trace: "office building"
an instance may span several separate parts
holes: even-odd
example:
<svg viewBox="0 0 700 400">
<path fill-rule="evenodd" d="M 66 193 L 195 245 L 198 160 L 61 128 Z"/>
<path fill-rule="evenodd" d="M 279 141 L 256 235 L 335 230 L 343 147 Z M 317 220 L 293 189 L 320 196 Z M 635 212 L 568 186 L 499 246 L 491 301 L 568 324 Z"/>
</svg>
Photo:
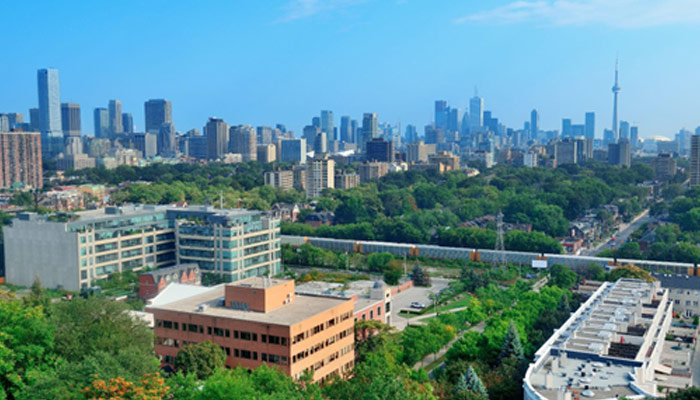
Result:
<svg viewBox="0 0 700 400">
<path fill-rule="evenodd" d="M 629 167 L 631 164 L 631 154 L 630 143 L 629 139 L 620 139 L 618 143 L 612 143 L 608 145 L 608 163 L 611 165 L 625 166 Z"/>
<path fill-rule="evenodd" d="M 61 103 L 61 119 L 63 136 L 67 137 L 71 136 L 76 137 L 81 137 L 81 116 L 80 105 L 75 103 Z"/>
<path fill-rule="evenodd" d="M 24 115 L 20 113 L 8 113 L 7 116 L 9 124 L 9 130 L 16 129 L 21 125 L 24 124 Z M 37 132 L 35 129 L 33 132 Z"/>
<path fill-rule="evenodd" d="M 172 123 L 172 106 L 171 102 L 165 99 L 152 99 L 145 102 L 144 106 L 145 124 L 145 131 L 148 132 L 158 134 L 163 123 Z"/>
<path fill-rule="evenodd" d="M 232 126 L 229 130 L 229 153 L 241 154 L 243 162 L 253 161 L 257 161 L 257 146 L 256 131 L 252 126 L 240 125 Z"/>
<path fill-rule="evenodd" d="M 6 276 L 8 283 L 29 287 L 38 276 L 45 287 L 76 291 L 98 285 L 100 280 L 116 272 L 196 262 L 203 273 L 215 274 L 225 281 L 234 281 L 252 276 L 281 273 L 280 256 L 279 221 L 263 215 L 258 211 L 214 209 L 208 206 L 179 207 L 144 205 L 129 205 L 81 212 L 77 213 L 78 218 L 61 222 L 33 213 L 24 213 L 3 229 L 5 242 Z"/>
<path fill-rule="evenodd" d="M 447 106 L 447 102 L 443 100 L 435 100 L 434 115 L 434 123 L 437 129 L 447 130 L 447 124 L 449 111 L 449 107 Z"/>
<path fill-rule="evenodd" d="M 595 113 L 593 112 L 586 112 L 585 117 L 584 131 L 584 135 L 586 139 L 595 139 Z"/>
<path fill-rule="evenodd" d="M 258 145 L 267 145 L 273 143 L 273 131 L 271 127 L 264 126 L 260 126 L 256 128 L 256 141 Z"/>
<path fill-rule="evenodd" d="M 312 151 L 316 141 L 316 138 L 321 131 L 320 127 L 313 125 L 308 125 L 303 128 L 302 132 L 302 136 L 306 141 L 307 145 L 308 145 Z"/>
<path fill-rule="evenodd" d="M 295 281 L 260 277 L 253 277 L 239 282 L 191 291 L 183 290 L 179 296 L 161 303 L 158 296 L 147 310 L 155 315 L 155 351 L 164 363 L 172 364 L 179 350 L 187 343 L 210 341 L 222 347 L 226 354 L 226 366 L 230 368 L 240 367 L 253 369 L 265 364 L 274 366 L 288 376 L 298 379 L 311 370 L 314 382 L 322 382 L 333 376 L 343 376 L 351 371 L 354 363 L 353 299 L 316 295 L 295 294 Z"/>
<path fill-rule="evenodd" d="M 461 112 L 459 108 L 449 108 L 446 131 L 451 133 L 458 137 L 458 134 L 461 127 Z"/>
<path fill-rule="evenodd" d="M 569 137 L 573 137 L 572 124 L 572 122 L 570 118 L 563 118 L 562 121 L 562 137 L 565 138 Z"/>
<path fill-rule="evenodd" d="M 204 128 L 204 133 L 207 139 L 207 158 L 211 160 L 215 160 L 220 158 L 228 152 L 229 132 L 228 124 L 221 119 L 210 117 Z"/>
<path fill-rule="evenodd" d="M 483 116 L 484 102 L 481 97 L 476 96 L 470 99 L 469 117 L 470 119 L 470 132 L 474 133 L 479 131 L 483 125 Z"/>
<path fill-rule="evenodd" d="M 359 174 L 345 171 L 336 171 L 335 176 L 335 189 L 349 189 L 358 186 L 360 183 L 360 179 Z"/>
<path fill-rule="evenodd" d="M 372 139 L 379 136 L 378 125 L 378 118 L 376 113 L 365 113 L 363 116 L 363 120 L 362 124 L 360 141 L 359 144 L 362 152 L 366 152 L 366 143 Z"/>
<path fill-rule="evenodd" d="M 300 138 L 293 139 L 283 139 L 279 141 L 280 153 L 280 161 L 285 162 L 302 164 L 306 164 L 306 139 Z"/>
<path fill-rule="evenodd" d="M 58 70 L 54 69 L 40 69 L 37 74 L 38 86 L 39 120 L 39 129 L 41 134 L 42 146 L 42 156 L 48 158 L 52 158 L 59 154 L 63 149 L 63 136 L 62 132 L 59 75 Z"/>
<path fill-rule="evenodd" d="M 113 138 L 123 133 L 122 116 L 122 106 L 120 100 L 110 100 L 108 105 L 109 117 L 109 123 L 110 137 Z"/>
<path fill-rule="evenodd" d="M 328 141 L 338 141 L 337 132 L 334 127 L 334 116 L 332 111 L 328 110 L 322 110 L 321 113 L 320 127 L 322 132 L 325 132 Z"/>
<path fill-rule="evenodd" d="M 424 139 L 426 144 L 432 144 L 436 145 L 444 142 L 443 130 L 438 129 L 434 124 L 429 124 L 424 127 Z"/>
<path fill-rule="evenodd" d="M 0 188 L 9 188 L 15 185 L 24 185 L 35 188 L 43 188 L 43 183 L 42 156 L 41 137 L 40 133 L 34 132 L 0 132 Z"/>
<path fill-rule="evenodd" d="M 405 131 L 405 136 L 404 134 L 405 142 L 409 145 L 418 141 L 418 134 L 416 126 L 410 124 L 406 126 Z"/>
<path fill-rule="evenodd" d="M 325 155 L 317 155 L 313 158 L 306 161 L 306 182 L 305 189 L 307 197 L 312 198 L 321 197 L 323 190 L 330 188 L 334 188 L 335 164 L 334 160 Z"/>
<path fill-rule="evenodd" d="M 169 157 L 173 157 L 177 152 L 177 139 L 174 125 L 171 123 L 165 123 L 161 125 L 160 130 L 157 136 L 157 147 L 158 155 Z"/>
<path fill-rule="evenodd" d="M 143 133 L 138 133 L 134 134 L 134 144 L 135 148 L 141 152 L 144 158 L 150 158 L 155 157 L 158 153 L 158 135 L 153 134 L 151 133 L 145 132 Z"/>
<path fill-rule="evenodd" d="M 122 116 L 122 124 L 124 132 L 124 133 L 129 134 L 133 134 L 134 130 L 133 117 L 131 113 L 123 113 Z"/>
<path fill-rule="evenodd" d="M 667 153 L 659 153 L 655 159 L 653 164 L 655 172 L 655 177 L 657 181 L 667 181 L 672 179 L 676 174 L 677 169 L 677 165 L 676 161 L 671 154 Z"/>
<path fill-rule="evenodd" d="M 371 161 L 388 162 L 390 163 L 394 161 L 394 149 L 392 141 L 387 141 L 381 138 L 374 138 L 366 144 L 366 160 Z"/>
<path fill-rule="evenodd" d="M 268 144 L 266 145 L 259 145 L 256 147 L 257 151 L 257 161 L 264 163 L 269 163 L 277 161 L 277 150 L 275 144 Z"/>
<path fill-rule="evenodd" d="M 669 290 L 661 288 L 659 282 L 648 283 L 641 280 L 621 279 L 615 282 L 604 282 L 536 352 L 523 380 L 524 400 L 553 400 L 581 398 L 606 399 L 626 398 L 637 399 L 660 397 L 665 374 L 670 374 L 672 369 L 660 364 L 666 336 L 673 316 L 673 305 L 669 298 Z"/>
<path fill-rule="evenodd" d="M 30 128 L 32 132 L 40 132 L 40 124 L 39 109 L 37 108 L 32 108 L 29 110 L 30 120 Z"/>
<path fill-rule="evenodd" d="M 630 138 L 631 146 L 633 150 L 639 148 L 640 146 L 638 128 L 637 126 L 631 126 L 630 129 Z"/>
<path fill-rule="evenodd" d="M 350 143 L 354 143 L 355 141 L 353 136 L 351 120 L 351 116 L 341 116 L 340 129 L 340 135 L 339 133 L 340 138 L 339 138 L 341 142 Z"/>
<path fill-rule="evenodd" d="M 187 146 L 188 156 L 191 157 L 202 160 L 206 160 L 208 157 L 208 138 L 205 136 L 188 136 L 187 139 Z"/>
<path fill-rule="evenodd" d="M 626 121 L 620 121 L 619 126 L 620 131 L 619 134 L 619 138 L 622 139 L 630 139 L 630 123 Z"/>
<path fill-rule="evenodd" d="M 538 138 L 538 134 L 540 127 L 540 117 L 538 112 L 535 108 L 531 111 L 530 120 L 530 126 L 529 124 L 530 131 L 530 139 L 536 139 Z"/>
<path fill-rule="evenodd" d="M 105 108 L 95 108 L 93 116 L 94 116 L 94 133 L 96 138 L 109 139 L 109 111 Z"/>
<path fill-rule="evenodd" d="M 291 170 L 281 170 L 277 169 L 279 170 L 264 172 L 264 181 L 265 185 L 267 185 L 284 190 L 288 190 L 294 188 L 294 172 Z"/>
<path fill-rule="evenodd" d="M 389 170 L 389 164 L 385 162 L 365 162 L 360 164 L 358 170 L 360 178 L 360 182 L 363 183 L 368 182 L 372 180 L 378 179 L 388 174 Z"/>
<path fill-rule="evenodd" d="M 692 187 L 700 185 L 700 134 L 696 134 L 691 137 L 690 165 L 689 170 L 690 182 L 690 186 Z"/>
<path fill-rule="evenodd" d="M 421 141 L 416 142 L 408 144 L 406 147 L 406 161 L 410 163 L 423 162 L 428 162 L 428 156 L 436 152 L 436 148 L 435 144 L 426 144 Z"/>
</svg>

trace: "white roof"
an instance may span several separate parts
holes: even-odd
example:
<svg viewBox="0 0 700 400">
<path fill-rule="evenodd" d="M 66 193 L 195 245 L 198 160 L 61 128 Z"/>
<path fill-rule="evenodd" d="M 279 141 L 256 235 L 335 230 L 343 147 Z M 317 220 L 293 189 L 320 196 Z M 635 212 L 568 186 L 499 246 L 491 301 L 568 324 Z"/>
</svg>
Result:
<svg viewBox="0 0 700 400">
<path fill-rule="evenodd" d="M 208 291 L 212 289 L 211 287 L 207 287 L 177 283 L 173 283 L 168 286 L 156 296 L 149 301 L 149 306 L 158 306 L 171 303 L 184 298 L 194 296 Z"/>
</svg>

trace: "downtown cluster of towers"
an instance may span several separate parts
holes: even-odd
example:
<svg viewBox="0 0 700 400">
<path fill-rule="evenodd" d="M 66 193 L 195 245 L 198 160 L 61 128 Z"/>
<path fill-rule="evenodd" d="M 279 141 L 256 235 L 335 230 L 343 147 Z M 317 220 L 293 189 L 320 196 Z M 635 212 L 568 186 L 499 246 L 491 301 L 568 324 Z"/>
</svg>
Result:
<svg viewBox="0 0 700 400">
<path fill-rule="evenodd" d="M 361 123 L 349 116 L 342 116 L 338 128 L 332 111 L 324 110 L 305 127 L 300 137 L 305 142 L 295 145 L 299 152 L 312 151 L 318 154 L 352 150 L 357 154 L 365 154 L 368 142 L 374 139 L 390 141 L 394 149 L 401 149 L 403 145 L 416 142 L 421 139 L 427 144 L 435 144 L 438 151 L 446 151 L 465 156 L 478 152 L 494 153 L 496 149 L 511 148 L 526 150 L 530 146 L 567 138 L 582 138 L 591 141 L 590 146 L 604 147 L 626 139 L 634 150 L 639 144 L 638 129 L 625 121 L 618 122 L 618 96 L 619 90 L 617 65 L 615 72 L 613 121 L 612 129 L 605 129 L 602 141 L 595 141 L 595 112 L 586 112 L 584 124 L 574 124 L 570 118 L 562 119 L 561 131 L 541 129 L 539 112 L 534 109 L 522 129 L 508 128 L 484 108 L 484 99 L 476 95 L 469 100 L 468 110 L 451 107 L 443 99 L 435 102 L 434 121 L 424 127 L 422 136 L 414 125 L 407 125 L 403 133 L 400 124 L 380 123 L 376 113 L 364 113 Z M 132 114 L 123 112 L 120 100 L 110 100 L 107 107 L 94 109 L 94 135 L 91 139 L 107 139 L 125 147 L 136 147 L 146 159 L 157 155 L 171 157 L 184 154 L 195 158 L 219 159 L 228 153 L 242 154 L 242 161 L 257 160 L 257 146 L 278 143 L 282 139 L 294 139 L 294 135 L 281 124 L 271 127 L 230 126 L 221 119 L 210 118 L 204 128 L 204 137 L 196 128 L 180 135 L 175 129 L 172 119 L 172 104 L 166 99 L 147 100 L 144 105 L 145 131 L 135 133 Z M 37 73 L 38 107 L 30 109 L 30 122 L 25 124 L 22 113 L 0 114 L 0 132 L 17 131 L 40 132 L 43 157 L 50 159 L 62 154 L 81 154 L 83 146 L 80 105 L 75 103 L 61 103 L 58 69 L 40 69 Z"/>
</svg>

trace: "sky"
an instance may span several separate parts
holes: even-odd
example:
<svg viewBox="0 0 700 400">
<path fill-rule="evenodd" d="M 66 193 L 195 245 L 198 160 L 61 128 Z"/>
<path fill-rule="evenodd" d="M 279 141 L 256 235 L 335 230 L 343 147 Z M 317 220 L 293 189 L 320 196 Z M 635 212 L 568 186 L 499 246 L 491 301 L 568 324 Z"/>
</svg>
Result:
<svg viewBox="0 0 700 400">
<path fill-rule="evenodd" d="M 136 132 L 144 130 L 143 103 L 150 98 L 167 98 L 173 103 L 173 121 L 178 131 L 201 128 L 212 115 L 232 124 L 269 125 L 281 123 L 297 133 L 324 109 L 334 110 L 337 126 L 342 114 L 361 120 L 363 112 L 378 112 L 379 121 L 424 126 L 433 120 L 434 101 L 441 99 L 463 110 L 476 89 L 493 115 L 510 127 L 521 128 L 534 107 L 540 111 L 542 129 L 561 129 L 561 118 L 572 118 L 574 123 L 583 123 L 585 111 L 596 111 L 596 137 L 612 124 L 612 88 L 616 55 L 620 66 L 620 118 L 639 126 L 640 136 L 671 136 L 681 128 L 695 129 L 700 123 L 700 0 L 284 0 L 188 1 L 168 0 L 92 2 L 39 0 L 31 1 L 0 0 L 4 15 L 2 33 L 5 55 L 0 66 L 0 112 L 22 112 L 28 121 L 28 109 L 37 106 L 36 70 L 48 67 L 59 69 L 61 101 L 81 103 L 83 134 L 93 134 L 93 108 L 106 107 L 109 99 L 121 99 L 123 111 L 133 113 Z"/>
</svg>

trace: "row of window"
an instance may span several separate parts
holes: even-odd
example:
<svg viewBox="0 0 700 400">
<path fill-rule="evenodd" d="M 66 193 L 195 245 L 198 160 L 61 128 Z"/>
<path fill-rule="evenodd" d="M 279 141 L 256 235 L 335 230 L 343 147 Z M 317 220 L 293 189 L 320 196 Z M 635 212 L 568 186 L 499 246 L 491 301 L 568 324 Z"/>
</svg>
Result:
<svg viewBox="0 0 700 400">
<path fill-rule="evenodd" d="M 179 330 L 182 326 L 182 330 L 190 332 L 204 334 L 204 326 L 195 324 L 180 324 L 176 321 L 162 320 L 156 320 L 156 327 L 168 329 Z M 260 337 L 262 343 L 277 344 L 275 345 L 287 346 L 288 342 L 287 338 L 278 336 L 261 334 Z M 233 338 L 248 341 L 258 341 L 258 333 L 252 332 L 233 330 Z M 231 337 L 231 332 L 229 329 L 214 327 L 206 327 L 207 334 L 210 335 L 222 337 Z"/>
<path fill-rule="evenodd" d="M 352 334 L 353 330 L 354 329 L 350 328 L 341 332 L 338 334 L 331 337 L 324 341 L 318 343 L 312 346 L 307 349 L 297 353 L 297 354 L 292 357 L 292 362 L 294 363 L 307 357 L 317 352 L 334 343 L 338 340 L 340 340 Z"/>
<path fill-rule="evenodd" d="M 692 305 L 697 308 L 700 304 L 698 301 L 692 301 Z M 685 302 L 685 306 L 691 306 L 691 302 L 690 300 L 686 300 Z M 677 299 L 675 301 L 674 299 L 674 304 L 679 305 L 681 304 L 681 301 Z"/>
<path fill-rule="evenodd" d="M 345 321 L 352 317 L 352 312 L 347 312 L 337 317 L 333 318 L 329 320 L 324 323 L 318 325 L 311 329 L 301 333 L 293 337 L 292 343 L 295 344 L 312 336 L 322 331 L 327 328 L 331 327 L 338 323 Z"/>
</svg>

